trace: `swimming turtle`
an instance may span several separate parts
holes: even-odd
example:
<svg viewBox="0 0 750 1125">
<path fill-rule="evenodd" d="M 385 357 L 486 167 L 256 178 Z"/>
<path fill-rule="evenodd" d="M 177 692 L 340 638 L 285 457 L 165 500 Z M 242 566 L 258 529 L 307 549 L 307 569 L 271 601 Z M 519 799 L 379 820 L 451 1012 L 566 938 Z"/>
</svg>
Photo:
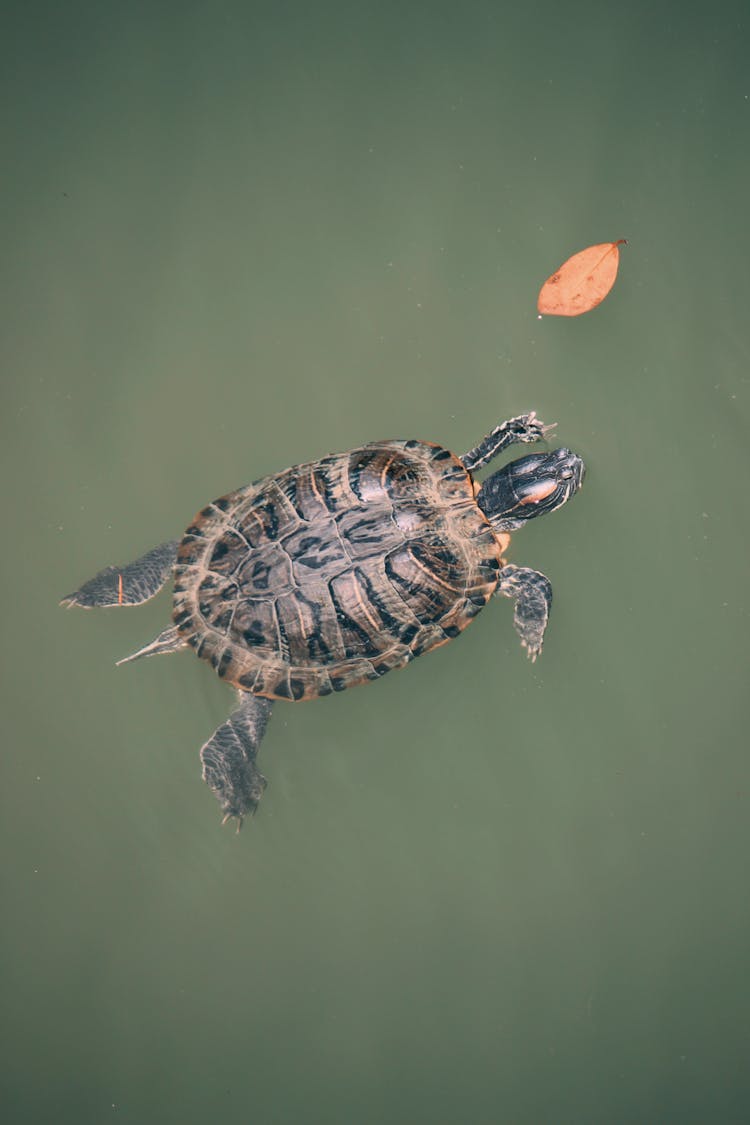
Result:
<svg viewBox="0 0 750 1125">
<path fill-rule="evenodd" d="M 129 565 L 107 567 L 61 602 L 69 607 L 132 606 L 149 600 L 174 576 L 172 623 L 154 641 L 121 662 L 190 647 L 239 693 L 239 706 L 202 747 L 203 777 L 217 797 L 226 821 L 255 811 L 266 784 L 255 760 L 275 700 L 306 701 L 376 679 L 457 636 L 496 593 L 515 599 L 514 626 L 532 661 L 541 651 L 552 598 L 551 584 L 543 574 L 505 562 L 510 532 L 538 515 L 557 509 L 579 490 L 585 471 L 581 458 L 564 448 L 522 456 L 478 483 L 473 474 L 514 443 L 542 441 L 550 430 L 531 412 L 503 422 L 461 458 L 438 444 L 415 440 L 380 441 L 288 469 L 220 497 L 202 509 L 181 537 L 157 546 Z"/>
</svg>

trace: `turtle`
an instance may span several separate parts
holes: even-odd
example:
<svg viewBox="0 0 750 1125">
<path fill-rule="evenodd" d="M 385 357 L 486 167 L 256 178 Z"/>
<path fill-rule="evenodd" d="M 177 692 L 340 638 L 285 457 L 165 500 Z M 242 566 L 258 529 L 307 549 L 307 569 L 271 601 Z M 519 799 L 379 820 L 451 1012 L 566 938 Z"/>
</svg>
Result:
<svg viewBox="0 0 750 1125">
<path fill-rule="evenodd" d="M 564 447 L 518 457 L 479 483 L 474 474 L 513 444 L 544 441 L 551 430 L 531 411 L 498 424 L 478 445 L 460 457 L 438 443 L 418 440 L 381 440 L 293 467 L 221 496 L 201 509 L 181 536 L 158 545 L 130 564 L 106 567 L 60 603 L 70 607 L 121 607 L 146 603 L 173 577 L 172 623 L 150 643 L 117 663 L 190 648 L 239 694 L 239 706 L 200 749 L 203 778 L 218 799 L 225 823 L 254 813 L 267 785 L 255 761 L 275 701 L 304 702 L 375 680 L 461 634 L 496 593 L 515 600 L 514 628 L 532 661 L 541 653 L 552 600 L 552 585 L 543 573 L 505 561 L 511 532 L 540 515 L 558 509 L 580 489 L 585 471 L 583 459 Z"/>
</svg>

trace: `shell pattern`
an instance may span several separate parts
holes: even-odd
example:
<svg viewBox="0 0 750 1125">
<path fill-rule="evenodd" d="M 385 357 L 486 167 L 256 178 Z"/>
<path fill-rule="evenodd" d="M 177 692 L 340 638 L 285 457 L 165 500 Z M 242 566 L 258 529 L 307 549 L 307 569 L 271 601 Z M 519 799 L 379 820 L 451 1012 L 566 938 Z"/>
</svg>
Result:
<svg viewBox="0 0 750 1125">
<path fill-rule="evenodd" d="M 287 470 L 217 499 L 198 514 L 180 542 L 175 577 L 173 620 L 181 635 L 226 681 L 243 690 L 274 699 L 307 700 L 375 679 L 459 634 L 484 606 L 496 587 L 503 546 L 475 502 L 472 478 L 455 455 L 438 445 L 416 441 L 378 442 Z"/>
</svg>

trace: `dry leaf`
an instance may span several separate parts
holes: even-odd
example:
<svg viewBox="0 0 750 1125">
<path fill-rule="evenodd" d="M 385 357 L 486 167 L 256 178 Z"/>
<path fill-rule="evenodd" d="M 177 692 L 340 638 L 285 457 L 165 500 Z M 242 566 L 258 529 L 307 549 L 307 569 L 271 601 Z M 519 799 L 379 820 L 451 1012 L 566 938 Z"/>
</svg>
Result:
<svg viewBox="0 0 750 1125">
<path fill-rule="evenodd" d="M 549 277 L 540 290 L 537 306 L 539 313 L 544 315 L 577 316 L 596 307 L 610 291 L 616 279 L 619 262 L 619 245 L 627 243 L 625 239 L 620 239 L 615 242 L 593 245 L 575 254 L 565 261 L 554 274 Z"/>
</svg>

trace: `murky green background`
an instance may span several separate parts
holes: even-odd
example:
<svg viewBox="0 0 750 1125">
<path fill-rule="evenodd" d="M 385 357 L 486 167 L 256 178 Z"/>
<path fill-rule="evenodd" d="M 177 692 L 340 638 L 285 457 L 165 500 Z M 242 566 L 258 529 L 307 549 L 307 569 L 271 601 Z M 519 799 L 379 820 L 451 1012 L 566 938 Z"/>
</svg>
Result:
<svg viewBox="0 0 750 1125">
<path fill-rule="evenodd" d="M 10 1123 L 453 1123 L 737 1123 L 750 1120 L 747 659 L 749 324 L 747 271 L 750 102 L 746 6 L 615 3 L 349 3 L 73 4 L 10 9 L 3 31 L 2 377 L 3 1120 Z M 557 595 L 545 653 L 534 667 L 523 658 L 502 599 L 455 643 L 374 687 L 308 706 L 278 705 L 261 756 L 269 786 L 257 817 L 238 837 L 220 826 L 214 799 L 200 781 L 198 747 L 228 712 L 232 697 L 206 666 L 186 655 L 114 668 L 167 622 L 168 596 L 131 612 L 63 612 L 57 599 L 108 562 L 123 562 L 181 530 L 204 501 L 268 471 L 378 437 L 428 437 L 463 451 L 502 418 L 534 407 L 588 463 L 587 487 L 568 508 L 516 535 L 512 558 L 548 573 Z M 536 319 L 537 287 L 575 249 L 620 237 L 628 237 L 615 290 L 598 310 L 577 320 Z"/>
</svg>

